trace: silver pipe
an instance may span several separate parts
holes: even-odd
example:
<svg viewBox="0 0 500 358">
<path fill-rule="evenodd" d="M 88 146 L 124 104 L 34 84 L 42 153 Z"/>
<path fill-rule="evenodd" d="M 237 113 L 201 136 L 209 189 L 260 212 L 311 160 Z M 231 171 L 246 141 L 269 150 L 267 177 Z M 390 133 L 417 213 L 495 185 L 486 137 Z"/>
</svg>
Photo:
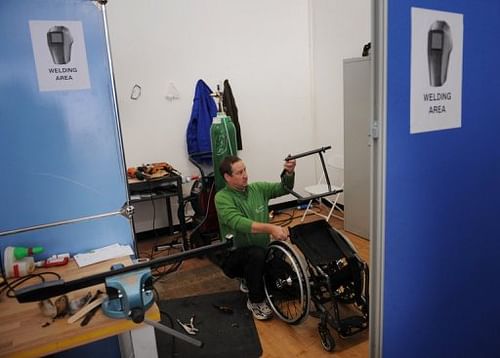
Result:
<svg viewBox="0 0 500 358">
<path fill-rule="evenodd" d="M 120 121 L 118 102 L 112 59 L 111 50 L 111 46 L 109 38 L 109 31 L 106 12 L 106 6 L 104 5 L 102 6 L 104 29 L 105 33 L 106 47 L 109 70 L 112 94 L 113 106 L 115 113 L 115 121 L 117 132 L 119 149 L 121 153 L 123 159 L 120 164 L 121 164 L 123 177 L 125 184 L 127 184 L 128 180 L 125 168 L 126 168 L 126 164 L 124 148 L 123 139 Z M 129 199 L 127 190 L 127 204 Z"/>
<path fill-rule="evenodd" d="M 160 323 L 145 318 L 143 322 L 154 327 L 155 328 L 163 332 L 173 336 L 197 347 L 201 347 L 203 346 L 203 342 L 188 336 Z"/>
<path fill-rule="evenodd" d="M 385 187 L 386 157 L 386 126 L 387 110 L 386 106 L 387 94 L 387 50 L 388 6 L 389 0 L 372 0 L 372 65 L 371 69 L 372 91 L 372 108 L 371 131 L 372 143 L 371 150 L 370 225 L 370 258 L 369 291 L 369 333 L 370 341 L 369 354 L 370 358 L 382 358 L 384 329 L 384 277 L 385 267 L 384 263 L 385 241 Z"/>
<path fill-rule="evenodd" d="M 111 47 L 107 17 L 106 6 L 105 2 L 102 7 L 103 20 L 106 44 L 107 57 L 108 61 L 110 79 L 111 85 L 113 106 L 115 113 L 115 125 L 119 148 L 118 148 L 122 158 L 121 163 L 123 180 L 127 189 L 126 194 L 126 206 L 130 207 L 130 197 L 128 189 L 128 180 L 126 166 L 125 152 L 122 133 L 118 103 L 118 96 L 117 96 L 115 79 L 113 65 Z M 129 220 L 130 231 L 132 232 L 134 251 L 137 252 L 137 246 L 133 223 L 132 220 Z"/>
<path fill-rule="evenodd" d="M 119 215 L 123 215 L 123 210 L 118 211 L 106 213 L 78 218 L 49 223 L 20 228 L 3 232 L 0 232 L 0 236 L 6 236 L 26 232 L 42 229 L 54 227 L 75 223 L 88 221 L 107 217 Z"/>
</svg>

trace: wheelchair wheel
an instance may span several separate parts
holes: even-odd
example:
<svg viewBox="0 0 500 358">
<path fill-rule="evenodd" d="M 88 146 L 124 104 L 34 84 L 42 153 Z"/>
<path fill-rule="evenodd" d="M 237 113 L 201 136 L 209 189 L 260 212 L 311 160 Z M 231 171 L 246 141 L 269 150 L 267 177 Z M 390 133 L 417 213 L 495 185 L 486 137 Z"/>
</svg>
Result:
<svg viewBox="0 0 500 358">
<path fill-rule="evenodd" d="M 282 241 L 274 241 L 269 245 L 266 257 L 266 271 L 264 277 L 265 291 L 266 297 L 272 309 L 280 319 L 290 324 L 299 324 L 306 318 L 309 312 L 310 302 L 310 287 L 305 266 L 291 245 Z"/>
<path fill-rule="evenodd" d="M 320 324 L 318 328 L 319 333 L 321 341 L 321 343 L 323 347 L 326 351 L 331 352 L 335 347 L 335 342 L 328 328 L 324 327 Z"/>
</svg>

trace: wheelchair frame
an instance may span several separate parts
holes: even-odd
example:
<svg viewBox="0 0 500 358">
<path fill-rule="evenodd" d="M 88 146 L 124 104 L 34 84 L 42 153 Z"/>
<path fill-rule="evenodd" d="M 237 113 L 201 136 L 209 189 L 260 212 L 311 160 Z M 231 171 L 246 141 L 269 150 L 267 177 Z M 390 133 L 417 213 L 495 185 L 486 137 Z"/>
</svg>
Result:
<svg viewBox="0 0 500 358">
<path fill-rule="evenodd" d="M 369 275 L 368 266 L 358 255 L 350 241 L 339 232 L 330 227 L 332 231 L 342 239 L 341 248 L 342 256 L 327 262 L 318 263 L 316 257 L 310 258 L 301 249 L 302 243 L 292 237 L 292 244 L 282 241 L 274 241 L 269 245 L 266 257 L 267 270 L 264 276 L 266 298 L 271 308 L 280 319 L 290 324 L 295 325 L 302 323 L 309 315 L 312 302 L 316 310 L 310 314 L 319 318 L 318 330 L 323 348 L 327 351 L 332 351 L 336 345 L 329 329 L 329 325 L 343 338 L 354 335 L 368 327 L 368 283 Z M 311 223 L 299 225 L 293 228 L 300 228 L 306 225 L 329 225 L 325 220 L 319 220 Z M 350 315 L 341 312 L 341 308 L 345 311 L 351 311 Z M 331 239 L 325 235 L 324 240 Z"/>
<path fill-rule="evenodd" d="M 368 328 L 369 310 L 369 269 L 367 263 L 360 258 L 355 248 L 347 237 L 332 227 L 324 219 L 309 223 L 301 224 L 291 228 L 291 244 L 283 241 L 274 241 L 270 243 L 266 256 L 266 271 L 264 278 L 266 298 L 272 310 L 281 320 L 294 325 L 302 323 L 309 316 L 311 301 L 314 305 L 316 311 L 310 314 L 319 317 L 318 329 L 323 348 L 327 351 L 332 351 L 336 345 L 328 327 L 332 327 L 342 338 L 350 336 Z M 327 171 L 324 162 L 323 153 L 332 147 L 324 147 L 285 158 L 285 160 L 296 159 L 315 154 L 319 154 L 329 191 L 325 193 L 304 198 L 293 190 L 287 190 L 293 195 L 297 197 L 299 202 L 303 202 L 334 194 L 340 191 L 331 190 Z M 342 313 L 349 310 L 354 313 L 349 315 Z"/>
</svg>

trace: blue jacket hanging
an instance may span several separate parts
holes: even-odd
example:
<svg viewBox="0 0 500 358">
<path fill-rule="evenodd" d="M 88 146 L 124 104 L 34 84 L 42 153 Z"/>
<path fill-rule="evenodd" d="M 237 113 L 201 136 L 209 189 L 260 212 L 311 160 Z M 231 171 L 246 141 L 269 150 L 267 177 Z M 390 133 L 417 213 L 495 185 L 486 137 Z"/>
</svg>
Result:
<svg viewBox="0 0 500 358">
<path fill-rule="evenodd" d="M 213 119 L 217 114 L 217 107 L 214 99 L 209 95 L 213 92 L 203 80 L 198 80 L 195 91 L 191 116 L 188 124 L 186 136 L 188 154 L 204 152 L 211 152 L 210 128 Z"/>
</svg>

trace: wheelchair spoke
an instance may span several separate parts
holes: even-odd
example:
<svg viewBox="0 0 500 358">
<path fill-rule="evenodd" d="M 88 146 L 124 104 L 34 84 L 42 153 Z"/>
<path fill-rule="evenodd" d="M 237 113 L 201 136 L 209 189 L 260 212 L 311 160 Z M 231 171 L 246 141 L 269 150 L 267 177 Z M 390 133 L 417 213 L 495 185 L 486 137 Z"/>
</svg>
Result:
<svg viewBox="0 0 500 358">
<path fill-rule="evenodd" d="M 306 271 L 291 247 L 283 243 L 274 243 L 270 245 L 266 259 L 266 267 L 265 282 L 266 296 L 274 312 L 278 315 L 280 319 L 292 324 L 297 324 L 307 317 L 309 311 L 310 291 L 309 283 L 306 275 Z"/>
</svg>

